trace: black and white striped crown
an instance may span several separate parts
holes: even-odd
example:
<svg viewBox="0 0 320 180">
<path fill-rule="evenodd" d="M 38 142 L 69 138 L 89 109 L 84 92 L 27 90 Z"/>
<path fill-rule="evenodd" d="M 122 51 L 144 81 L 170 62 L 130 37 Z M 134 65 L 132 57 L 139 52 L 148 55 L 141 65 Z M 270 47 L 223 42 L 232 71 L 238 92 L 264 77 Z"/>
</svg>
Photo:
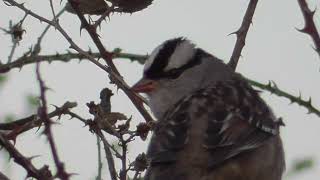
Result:
<svg viewBox="0 0 320 180">
<path fill-rule="evenodd" d="M 202 49 L 196 48 L 194 44 L 187 39 L 182 37 L 171 39 L 166 41 L 157 47 L 151 54 L 146 62 L 144 69 L 144 73 L 147 78 L 153 79 L 168 78 L 173 79 L 179 77 L 185 70 L 197 65 L 201 63 L 201 58 L 208 55 L 208 53 L 204 52 Z"/>
</svg>

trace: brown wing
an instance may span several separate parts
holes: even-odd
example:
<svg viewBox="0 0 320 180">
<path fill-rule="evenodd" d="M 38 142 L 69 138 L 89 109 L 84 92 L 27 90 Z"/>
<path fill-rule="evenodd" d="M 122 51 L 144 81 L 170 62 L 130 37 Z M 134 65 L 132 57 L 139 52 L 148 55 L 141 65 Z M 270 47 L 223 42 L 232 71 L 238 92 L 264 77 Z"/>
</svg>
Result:
<svg viewBox="0 0 320 180">
<path fill-rule="evenodd" d="M 213 167 L 237 155 L 242 152 L 254 149 L 260 146 L 269 138 L 279 133 L 279 126 L 282 122 L 275 118 L 273 114 L 269 108 L 258 95 L 259 94 L 242 79 L 238 78 L 230 81 L 218 82 L 214 86 L 200 90 L 178 102 L 164 117 L 159 123 L 154 133 L 147 153 L 152 165 L 166 163 L 174 163 L 177 159 L 177 155 L 189 141 L 188 133 L 190 122 L 197 118 L 200 113 L 202 118 L 204 115 L 208 126 L 205 133 L 205 138 L 203 146 L 210 154 L 208 161 L 208 166 Z M 202 103 L 191 103 L 198 100 L 205 101 Z"/>
<path fill-rule="evenodd" d="M 217 83 L 215 87 L 211 88 L 207 91 L 210 107 L 207 111 L 208 121 L 207 135 L 205 141 L 205 147 L 210 152 L 209 167 L 213 167 L 245 151 L 248 151 L 256 148 L 265 143 L 267 139 L 279 133 L 279 127 L 282 123 L 280 119 L 276 119 L 270 109 L 258 95 L 258 93 L 243 80 L 239 79 L 236 79 L 231 81 Z"/>
</svg>

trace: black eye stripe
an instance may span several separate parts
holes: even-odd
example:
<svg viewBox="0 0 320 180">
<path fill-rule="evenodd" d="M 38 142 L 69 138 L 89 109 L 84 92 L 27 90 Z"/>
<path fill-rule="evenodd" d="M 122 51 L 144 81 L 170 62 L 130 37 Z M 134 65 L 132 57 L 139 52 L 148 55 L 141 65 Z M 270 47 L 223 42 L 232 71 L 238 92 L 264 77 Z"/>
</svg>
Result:
<svg viewBox="0 0 320 180">
<path fill-rule="evenodd" d="M 198 65 L 201 63 L 201 58 L 208 56 L 211 56 L 208 53 L 203 50 L 198 48 L 195 54 L 190 61 L 186 64 L 179 68 L 175 68 L 165 72 L 163 72 L 161 77 L 167 78 L 174 79 L 178 78 L 182 73 L 188 69 Z"/>
<path fill-rule="evenodd" d="M 180 37 L 178 38 L 177 38 L 167 41 L 160 50 L 158 54 L 150 67 L 145 73 L 146 76 L 152 79 L 161 78 L 161 74 L 163 74 L 163 71 L 164 69 L 168 64 L 169 59 L 173 53 L 175 49 L 178 45 L 179 44 L 185 40 L 181 37 Z"/>
<path fill-rule="evenodd" d="M 152 64 L 148 69 L 144 72 L 146 77 L 150 79 L 162 79 L 160 78 L 174 79 L 178 78 L 184 71 L 195 66 L 200 64 L 202 58 L 212 56 L 200 48 L 197 48 L 195 53 L 193 57 L 185 64 L 183 66 L 165 71 L 164 70 L 168 64 L 170 58 L 179 44 L 185 41 L 187 41 L 186 40 L 180 37 L 181 38 L 178 38 L 167 41 L 159 51 Z"/>
</svg>

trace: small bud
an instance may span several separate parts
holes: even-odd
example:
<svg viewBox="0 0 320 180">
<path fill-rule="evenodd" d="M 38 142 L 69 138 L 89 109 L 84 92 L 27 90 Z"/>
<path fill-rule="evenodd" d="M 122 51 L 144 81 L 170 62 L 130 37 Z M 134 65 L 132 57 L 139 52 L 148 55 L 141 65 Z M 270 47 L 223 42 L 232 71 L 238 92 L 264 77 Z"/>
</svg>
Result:
<svg viewBox="0 0 320 180">
<path fill-rule="evenodd" d="M 151 127 L 146 123 L 141 123 L 137 125 L 137 128 L 136 133 L 138 137 L 139 135 L 142 140 L 146 140 L 147 137 L 149 132 L 151 129 Z"/>
<path fill-rule="evenodd" d="M 18 23 L 12 27 L 11 32 L 12 35 L 14 40 L 18 42 L 23 39 L 22 38 L 23 33 L 24 33 L 27 31 L 22 28 L 22 24 L 20 23 Z"/>
</svg>

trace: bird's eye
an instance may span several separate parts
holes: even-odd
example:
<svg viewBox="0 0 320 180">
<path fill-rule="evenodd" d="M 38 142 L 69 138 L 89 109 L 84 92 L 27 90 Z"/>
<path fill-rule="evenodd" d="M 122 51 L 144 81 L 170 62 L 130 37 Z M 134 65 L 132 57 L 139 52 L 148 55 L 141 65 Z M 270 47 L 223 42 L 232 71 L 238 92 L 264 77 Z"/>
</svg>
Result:
<svg viewBox="0 0 320 180">
<path fill-rule="evenodd" d="M 176 69 L 172 69 L 166 72 L 165 71 L 165 76 L 169 79 L 175 79 L 179 77 L 182 73 L 182 71 L 178 69 L 174 68 Z"/>
</svg>

